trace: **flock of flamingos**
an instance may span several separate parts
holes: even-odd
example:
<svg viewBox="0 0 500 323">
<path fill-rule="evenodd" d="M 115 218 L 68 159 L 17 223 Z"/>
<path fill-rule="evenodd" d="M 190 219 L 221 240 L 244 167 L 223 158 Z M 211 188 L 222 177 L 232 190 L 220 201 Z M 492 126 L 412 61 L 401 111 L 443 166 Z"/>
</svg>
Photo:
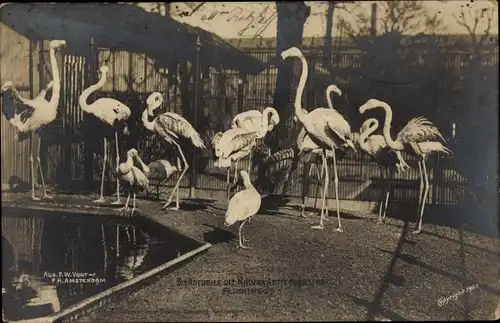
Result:
<svg viewBox="0 0 500 323">
<path fill-rule="evenodd" d="M 381 167 L 382 176 L 389 178 L 392 171 L 405 172 L 410 166 L 402 159 L 401 150 L 419 157 L 420 189 L 417 229 L 413 233 L 419 233 L 422 226 L 422 218 L 429 188 L 428 175 L 425 162 L 428 155 L 434 152 L 452 153 L 442 143 L 444 139 L 437 128 L 424 117 L 412 118 L 393 141 L 390 133 L 392 116 L 391 107 L 386 103 L 372 98 L 358 108 L 361 115 L 370 109 L 382 108 L 386 112 L 382 135 L 371 135 L 378 127 L 378 122 L 375 118 L 366 120 L 360 129 L 359 134 L 352 132 L 349 123 L 331 105 L 330 92 L 343 93 L 334 85 L 329 85 L 326 92 L 329 108 L 317 108 L 309 112 L 302 108 L 301 99 L 308 75 L 307 61 L 299 49 L 294 46 L 280 53 L 283 60 L 294 57 L 301 60 L 302 71 L 294 103 L 294 120 L 302 125 L 296 144 L 296 153 L 293 157 L 295 166 L 301 155 L 312 154 L 321 155 L 322 165 L 318 175 L 323 178 L 323 191 L 319 225 L 312 226 L 311 229 L 324 229 L 323 219 L 327 215 L 326 196 L 329 178 L 327 159 L 333 160 L 334 181 L 338 224 L 336 231 L 343 232 L 340 220 L 338 193 L 337 155 L 343 150 L 360 148 L 374 159 Z M 129 189 L 125 207 L 119 210 L 133 215 L 136 208 L 136 192 L 148 188 L 149 179 L 161 176 L 168 178 L 174 171 L 181 173 L 164 208 L 169 207 L 175 195 L 175 206 L 169 209 L 179 210 L 179 183 L 189 167 L 178 139 L 184 138 L 197 148 L 205 148 L 205 144 L 198 133 L 186 119 L 176 113 L 164 112 L 151 120 L 154 111 L 162 105 L 163 100 L 162 93 L 153 92 L 146 101 L 147 107 L 142 114 L 142 122 L 145 128 L 159 135 L 164 141 L 177 147 L 178 153 L 176 166 L 164 159 L 145 165 L 135 148 L 127 152 L 125 162 L 120 163 L 118 144 L 118 130 L 128 134 L 127 121 L 132 113 L 128 106 L 112 98 L 100 98 L 91 104 L 87 103 L 88 96 L 104 86 L 108 73 L 108 67 L 101 66 L 99 82 L 84 90 L 78 99 L 81 109 L 101 120 L 114 132 L 116 147 L 117 200 L 115 204 L 120 203 L 120 183 Z M 28 135 L 55 120 L 60 94 L 60 78 L 55 53 L 67 44 L 62 40 L 52 40 L 50 44 L 50 57 L 53 79 L 37 97 L 31 100 L 22 98 L 16 90 L 12 82 L 7 82 L 2 86 L 3 112 L 12 125 L 16 127 L 20 135 Z M 234 117 L 231 129 L 213 136 L 211 143 L 218 167 L 227 168 L 227 183 L 229 188 L 230 167 L 235 164 L 234 185 L 237 177 L 238 161 L 244 157 L 250 157 L 258 139 L 262 139 L 280 121 L 277 111 L 267 107 L 263 112 L 252 110 L 241 113 Z M 240 170 L 239 175 L 243 182 L 244 189 L 238 192 L 229 200 L 224 222 L 224 226 L 230 226 L 239 221 L 239 247 L 244 248 L 242 232 L 243 225 L 258 212 L 261 204 L 261 196 L 250 180 L 249 174 L 251 166 L 247 170 Z M 103 195 L 104 175 L 107 158 L 107 140 L 104 136 L 104 157 L 100 196 L 96 203 L 105 202 Z M 30 160 L 32 172 L 32 199 L 39 200 L 35 195 L 35 169 L 33 155 L 33 143 L 31 143 Z M 389 190 L 385 197 L 385 210 L 382 217 L 382 202 L 377 219 L 382 222 L 386 212 Z M 42 198 L 51 198 L 47 193 L 42 173 L 41 178 L 44 191 Z M 40 141 L 38 147 L 36 160 L 41 174 L 39 155 Z M 53 89 L 49 102 L 44 98 L 49 89 Z M 129 202 L 133 195 L 133 207 L 129 209 Z"/>
</svg>

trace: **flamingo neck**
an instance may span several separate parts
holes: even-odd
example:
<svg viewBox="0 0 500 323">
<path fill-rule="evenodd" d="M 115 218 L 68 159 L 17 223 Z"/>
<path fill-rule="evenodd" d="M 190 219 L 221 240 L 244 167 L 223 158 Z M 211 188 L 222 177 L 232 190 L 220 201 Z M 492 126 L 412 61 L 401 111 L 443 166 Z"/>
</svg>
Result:
<svg viewBox="0 0 500 323">
<path fill-rule="evenodd" d="M 331 98 L 331 95 L 333 91 L 331 89 L 327 88 L 326 91 L 326 96 L 329 108 L 334 110 Z"/>
<path fill-rule="evenodd" d="M 303 92 L 304 90 L 308 75 L 308 65 L 306 60 L 304 56 L 302 55 L 301 54 L 300 58 L 302 65 L 302 69 L 296 96 L 295 99 L 294 106 L 295 110 L 295 114 L 300 122 L 303 124 L 306 121 L 305 118 L 307 115 L 307 111 L 302 109 L 301 104 Z"/>
<path fill-rule="evenodd" d="M 91 108 L 87 103 L 87 100 L 90 95 L 91 94 L 96 91 L 102 88 L 104 85 L 106 81 L 107 77 L 106 78 L 106 73 L 101 73 L 101 77 L 97 84 L 92 85 L 82 92 L 82 93 L 79 98 L 79 104 L 82 109 L 86 112 L 92 113 Z"/>
<path fill-rule="evenodd" d="M 145 128 L 151 131 L 154 131 L 154 121 L 149 121 L 148 113 L 149 107 L 143 111 L 141 119 L 143 124 Z"/>
<path fill-rule="evenodd" d="M 49 102 L 51 107 L 55 109 L 57 109 L 58 103 L 59 105 L 60 91 L 60 83 L 59 68 L 58 66 L 54 48 L 50 48 L 49 52 L 52 71 L 53 83 L 52 94 Z"/>
<path fill-rule="evenodd" d="M 366 130 L 359 134 L 359 138 L 358 141 L 360 146 L 362 150 L 367 151 L 369 147 L 368 147 L 366 139 L 378 128 L 378 123 L 372 123 L 374 124 L 366 129 Z"/>
<path fill-rule="evenodd" d="M 385 113 L 385 117 L 383 131 L 383 135 L 386 142 L 389 148 L 400 151 L 404 149 L 403 144 L 399 141 L 394 141 L 391 136 L 390 132 L 392 119 L 392 111 L 391 107 L 387 104 L 384 104 L 380 106 L 384 109 Z"/>
</svg>

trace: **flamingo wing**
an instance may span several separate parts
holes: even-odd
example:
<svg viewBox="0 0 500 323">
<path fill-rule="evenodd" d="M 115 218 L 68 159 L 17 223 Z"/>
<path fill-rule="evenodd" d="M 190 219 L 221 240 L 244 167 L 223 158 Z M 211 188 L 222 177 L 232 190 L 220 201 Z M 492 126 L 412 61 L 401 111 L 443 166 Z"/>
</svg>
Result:
<svg viewBox="0 0 500 323">
<path fill-rule="evenodd" d="M 239 151 L 249 147 L 253 144 L 254 144 L 256 139 L 257 139 L 257 132 L 253 132 L 249 133 L 244 132 L 242 133 L 236 134 L 236 135 L 232 137 L 228 144 L 228 150 L 227 148 L 228 155 L 233 154 Z M 223 157 L 227 157 L 229 156 L 225 156 Z"/>
<path fill-rule="evenodd" d="M 20 120 L 23 123 L 32 116 L 36 108 L 35 100 L 22 100 L 15 95 L 14 91 L 9 90 L 2 93 L 3 100 L 2 111 L 7 120 L 16 119 Z"/>
<path fill-rule="evenodd" d="M 415 142 L 420 142 L 436 140 L 441 140 L 445 142 L 445 140 L 439 131 L 439 129 L 430 121 L 424 117 L 418 117 L 410 120 L 407 124 L 398 134 L 396 140 L 404 143 Z"/>
<path fill-rule="evenodd" d="M 182 136 L 191 140 L 194 146 L 201 148 L 206 148 L 199 134 L 194 128 L 186 119 L 179 115 L 175 113 L 169 112 L 165 112 L 157 117 L 155 120 L 156 128 L 159 134 L 167 140 L 170 140 L 169 136 L 176 138 Z"/>
</svg>

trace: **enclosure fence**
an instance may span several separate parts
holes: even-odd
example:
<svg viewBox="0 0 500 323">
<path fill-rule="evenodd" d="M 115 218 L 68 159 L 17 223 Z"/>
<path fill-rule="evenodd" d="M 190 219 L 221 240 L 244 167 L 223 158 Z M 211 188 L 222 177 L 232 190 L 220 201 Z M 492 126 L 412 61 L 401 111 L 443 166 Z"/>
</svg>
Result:
<svg viewBox="0 0 500 323">
<path fill-rule="evenodd" d="M 272 105 L 277 73 L 277 68 L 271 65 L 255 77 L 203 64 L 203 47 L 199 51 L 200 62 L 173 61 L 167 66 L 161 66 L 152 59 L 142 54 L 97 47 L 91 44 L 87 56 L 79 56 L 64 51 L 57 56 L 61 72 L 61 97 L 56 120 L 42 131 L 42 166 L 48 182 L 59 186 L 74 189 L 80 186 L 98 188 L 102 166 L 102 141 L 89 122 L 92 117 L 83 112 L 78 104 L 78 98 L 84 89 L 97 82 L 99 65 L 109 66 L 109 77 L 104 87 L 89 98 L 89 103 L 100 97 L 112 97 L 131 107 L 130 136 L 120 134 L 119 141 L 122 158 L 128 148 L 136 148 L 146 163 L 175 154 L 175 149 L 164 145 L 161 139 L 144 129 L 140 120 L 148 95 L 155 91 L 163 94 L 164 102 L 160 112 L 171 111 L 183 115 L 198 131 L 208 147 L 214 133 L 228 129 L 232 118 L 238 113 L 253 109 L 261 110 Z M 400 53 L 387 64 L 387 69 L 373 69 L 373 59 L 361 53 L 340 53 L 333 56 L 330 62 L 334 77 L 329 74 L 321 54 L 310 51 L 306 56 L 309 66 L 309 76 L 303 102 L 307 108 L 326 106 L 325 87 L 334 82 L 343 92 L 342 97 L 332 97 L 335 108 L 351 122 L 352 130 L 357 132 L 363 120 L 357 108 L 372 96 L 394 104 L 395 116 L 399 113 L 401 117 L 393 122 L 402 127 L 410 117 L 423 115 L 432 120 L 449 140 L 448 147 L 453 150 L 454 140 L 451 136 L 450 112 L 446 108 L 458 104 L 466 86 L 471 54 L 463 52 L 445 52 L 429 60 L 428 53 Z M 363 153 L 350 152 L 338 162 L 339 176 L 339 198 L 374 201 L 381 199 L 386 184 L 381 180 L 379 166 Z M 457 204 L 464 196 L 467 181 L 461 173 L 453 156 L 438 154 L 427 159 L 428 169 L 432 169 L 429 179 L 431 187 L 428 202 L 436 204 Z M 181 187 L 209 190 L 226 190 L 226 169 L 216 168 L 209 149 L 201 150 L 185 146 L 184 151 L 190 165 L 190 173 L 181 183 Z M 13 176 L 28 182 L 30 170 L 26 143 L 14 141 L 15 129 L 2 119 L 2 159 L 10 158 L 16 162 L 8 166 L 2 162 L 2 182 L 10 181 Z M 30 89 L 21 89 L 21 95 L 32 98 L 51 78 L 48 49 L 48 41 L 32 41 L 30 63 Z M 411 168 L 408 172 L 394 176 L 391 200 L 405 202 L 418 201 L 420 179 L 415 157 L 403 154 Z M 301 196 L 307 172 L 301 162 L 297 170 L 291 175 L 288 195 Z M 109 145 L 106 183 L 110 188 L 114 187 L 114 145 Z M 281 119 L 288 127 L 278 127 L 276 137 L 289 137 L 298 134 L 299 125 Z M 487 70 L 497 70 L 499 57 L 497 53 L 485 57 L 483 64 Z M 265 62 L 275 54 L 260 50 L 250 54 Z M 296 63 L 291 95 L 294 96 L 301 67 Z M 376 80 L 382 74 L 386 80 L 392 77 L 394 81 L 388 85 Z M 309 195 L 313 196 L 315 181 L 313 176 L 310 183 Z M 332 182 L 327 193 L 331 197 L 335 196 Z M 247 161 L 241 161 L 240 168 L 245 170 Z M 169 182 L 171 186 L 178 179 L 174 176 Z M 484 79 L 492 78 L 494 74 L 484 74 Z M 456 102 L 450 102 L 450 98 L 458 98 Z"/>
</svg>

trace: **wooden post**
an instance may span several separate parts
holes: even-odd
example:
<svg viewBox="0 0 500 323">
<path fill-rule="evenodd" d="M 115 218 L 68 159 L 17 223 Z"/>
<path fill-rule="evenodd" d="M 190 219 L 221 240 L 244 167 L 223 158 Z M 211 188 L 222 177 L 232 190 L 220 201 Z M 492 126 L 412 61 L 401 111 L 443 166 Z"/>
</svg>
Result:
<svg viewBox="0 0 500 323">
<path fill-rule="evenodd" d="M 94 153 L 93 149 L 94 143 L 88 140 L 84 142 L 84 179 L 86 188 L 92 188 L 93 181 L 94 177 Z M 88 56 L 86 57 L 85 76 L 85 83 L 84 87 L 86 88 L 93 84 L 96 78 L 96 62 L 97 58 L 95 46 L 93 38 L 90 39 Z M 84 123 L 88 126 L 88 121 L 90 117 L 88 114 L 84 113 Z M 84 133 L 88 133 L 91 129 L 86 128 Z"/>
<path fill-rule="evenodd" d="M 199 99 L 200 67 L 200 63 L 201 41 L 199 35 L 196 41 L 196 49 L 194 69 L 194 90 L 193 111 L 194 123 L 193 127 L 198 130 L 198 111 Z M 196 149 L 193 149 L 192 162 L 192 172 L 189 197 L 192 198 L 195 196 L 195 191 L 197 175 L 197 169 L 198 165 L 197 161 L 198 153 Z"/>
<path fill-rule="evenodd" d="M 376 32 L 377 26 L 376 28 L 377 14 L 377 3 L 372 3 L 371 23 L 371 30 L 370 28 L 371 35 L 372 37 L 376 37 Z"/>
</svg>

